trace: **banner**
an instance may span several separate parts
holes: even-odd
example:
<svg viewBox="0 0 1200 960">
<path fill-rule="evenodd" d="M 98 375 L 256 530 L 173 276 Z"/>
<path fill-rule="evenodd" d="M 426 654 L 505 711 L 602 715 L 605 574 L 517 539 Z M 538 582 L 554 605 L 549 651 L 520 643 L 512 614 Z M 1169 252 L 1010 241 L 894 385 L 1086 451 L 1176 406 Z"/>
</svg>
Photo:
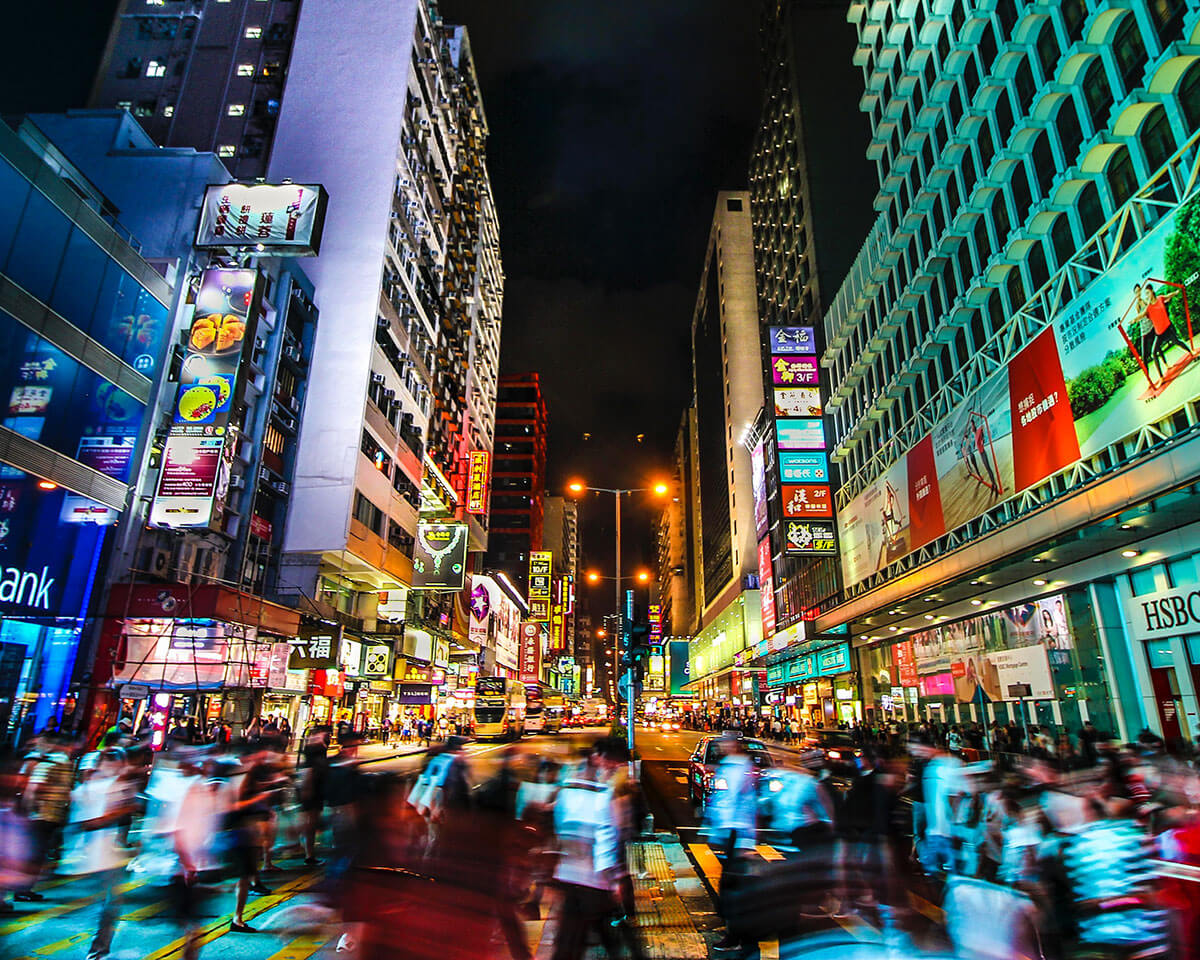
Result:
<svg viewBox="0 0 1200 960">
<path fill-rule="evenodd" d="M 208 186 L 203 200 L 195 246 L 201 248 L 254 247 L 269 248 L 271 256 L 315 256 L 319 250 L 328 197 L 321 185 L 285 184 L 229 184 Z"/>
<path fill-rule="evenodd" d="M 467 525 L 451 523 L 427 523 L 419 522 L 413 552 L 413 575 L 412 590 L 457 591 L 464 587 L 468 542 Z"/>
<path fill-rule="evenodd" d="M 541 623 L 532 621 L 526 621 L 521 624 L 520 645 L 519 678 L 522 683 L 540 683 L 541 663 Z"/>
<path fill-rule="evenodd" d="M 1138 242 L 1116 264 L 1060 309 L 1051 324 L 961 403 L 914 448 L 906 452 L 838 514 L 845 583 L 851 585 L 1024 490 L 1131 435 L 1143 425 L 1161 420 L 1200 395 L 1200 346 L 1196 342 L 1191 307 L 1200 297 L 1200 202 L 1194 195 Z"/>
<path fill-rule="evenodd" d="M 773 355 L 801 355 L 816 356 L 816 341 L 813 327 L 776 327 L 769 327 L 769 352 Z"/>
<path fill-rule="evenodd" d="M 768 527 L 768 510 L 765 473 L 764 443 L 758 442 L 751 452 L 751 476 L 756 536 L 760 539 L 766 534 Z"/>
<path fill-rule="evenodd" d="M 490 454 L 485 450 L 470 451 L 468 462 L 468 469 L 466 499 L 466 511 L 471 514 L 486 514 L 488 510 L 488 498 L 490 474 Z"/>
<path fill-rule="evenodd" d="M 551 614 L 552 562 L 552 552 L 546 551 L 530 552 L 529 565 L 528 594 L 530 612 L 529 619 L 541 622 L 549 622 Z"/>
</svg>

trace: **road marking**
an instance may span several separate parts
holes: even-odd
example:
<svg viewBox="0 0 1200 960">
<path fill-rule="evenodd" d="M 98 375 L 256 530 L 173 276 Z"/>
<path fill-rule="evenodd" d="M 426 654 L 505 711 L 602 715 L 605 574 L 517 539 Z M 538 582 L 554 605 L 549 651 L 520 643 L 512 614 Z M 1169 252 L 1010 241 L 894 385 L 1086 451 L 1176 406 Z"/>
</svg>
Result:
<svg viewBox="0 0 1200 960">
<path fill-rule="evenodd" d="M 936 923 L 941 924 L 945 924 L 945 912 L 940 908 L 921 896 L 910 890 L 908 896 L 911 906 L 928 919 Z"/>
<path fill-rule="evenodd" d="M 304 935 L 293 940 L 271 956 L 268 960 L 306 960 L 321 950 L 332 939 L 326 934 L 318 934 L 316 935 Z"/>
<path fill-rule="evenodd" d="M 687 845 L 702 872 L 714 887 L 719 881 L 722 870 L 720 862 L 708 844 L 692 844 Z"/>
<path fill-rule="evenodd" d="M 755 847 L 756 850 L 763 859 L 770 862 L 781 861 L 785 859 L 784 855 L 770 845 L 760 844 Z"/>
<path fill-rule="evenodd" d="M 105 895 L 104 890 L 69 902 L 51 907 L 23 916 L 0 927 L 0 936 L 6 936 L 23 930 L 33 925 L 79 910 L 96 903 L 103 899 Z M 121 895 L 145 885 L 146 881 L 130 881 L 118 887 L 116 893 Z"/>
<path fill-rule="evenodd" d="M 319 879 L 319 874 L 314 872 L 299 878 L 279 888 L 275 893 L 260 898 L 245 908 L 243 915 L 246 922 L 250 921 L 307 888 L 313 886 Z M 233 915 L 228 915 L 203 929 L 197 941 L 197 947 L 201 947 L 229 933 Z M 181 953 L 187 941 L 184 936 L 145 956 L 142 960 L 165 960 L 177 953 Z"/>
</svg>

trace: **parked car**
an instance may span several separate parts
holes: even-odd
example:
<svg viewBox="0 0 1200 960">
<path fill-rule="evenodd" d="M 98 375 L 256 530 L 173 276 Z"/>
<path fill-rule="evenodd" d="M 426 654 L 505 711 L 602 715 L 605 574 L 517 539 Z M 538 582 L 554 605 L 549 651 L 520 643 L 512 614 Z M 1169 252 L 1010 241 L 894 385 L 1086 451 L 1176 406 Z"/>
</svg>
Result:
<svg viewBox="0 0 1200 960">
<path fill-rule="evenodd" d="M 703 808 L 713 793 L 728 788 L 722 778 L 716 777 L 716 769 L 724 755 L 720 737 L 706 736 L 700 740 L 689 760 L 688 791 L 689 800 Z M 754 738 L 741 738 L 741 742 L 749 754 L 753 764 L 760 771 L 772 768 L 775 763 L 764 743 Z"/>
</svg>

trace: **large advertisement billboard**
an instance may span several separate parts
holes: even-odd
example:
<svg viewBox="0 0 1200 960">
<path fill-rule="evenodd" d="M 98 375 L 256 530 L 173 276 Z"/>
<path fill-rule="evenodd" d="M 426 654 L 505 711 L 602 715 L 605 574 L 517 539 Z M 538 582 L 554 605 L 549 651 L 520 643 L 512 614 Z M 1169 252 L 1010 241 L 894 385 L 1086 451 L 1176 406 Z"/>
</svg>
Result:
<svg viewBox="0 0 1200 960">
<path fill-rule="evenodd" d="M 1121 260 L 1060 309 L 1052 322 L 1001 370 L 994 374 L 837 514 L 846 584 L 857 583 L 930 541 L 1069 466 L 1116 443 L 1148 423 L 1157 422 L 1200 395 L 1200 367 L 1190 307 L 1200 296 L 1200 201 L 1195 195 L 1140 240 Z"/>
<path fill-rule="evenodd" d="M 208 186 L 203 202 L 195 246 L 201 248 L 251 247 L 258 249 L 269 248 L 273 256 L 315 256 L 319 250 L 328 197 L 321 185 L 287 184 L 230 184 Z"/>
<path fill-rule="evenodd" d="M 468 542 L 467 525 L 456 523 L 423 523 L 418 523 L 413 553 L 413 573 L 412 590 L 459 591 L 464 587 Z"/>
</svg>

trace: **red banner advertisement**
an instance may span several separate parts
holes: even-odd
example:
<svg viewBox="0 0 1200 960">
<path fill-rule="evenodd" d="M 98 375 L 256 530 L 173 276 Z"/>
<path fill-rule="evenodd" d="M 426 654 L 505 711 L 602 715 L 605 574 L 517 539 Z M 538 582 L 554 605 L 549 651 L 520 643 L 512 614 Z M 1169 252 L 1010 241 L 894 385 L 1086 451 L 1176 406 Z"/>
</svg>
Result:
<svg viewBox="0 0 1200 960">
<path fill-rule="evenodd" d="M 782 490 L 783 515 L 788 518 L 825 518 L 834 516 L 830 487 L 823 485 L 783 485 Z"/>
<path fill-rule="evenodd" d="M 911 547 L 915 549 L 944 534 L 945 530 L 932 437 L 928 435 L 908 453 L 907 473 L 910 514 L 910 527 Z"/>
<path fill-rule="evenodd" d="M 896 672 L 900 686 L 911 687 L 916 687 L 919 683 L 917 662 L 913 644 L 911 640 L 906 640 L 894 645 L 892 648 L 896 666 Z"/>
<path fill-rule="evenodd" d="M 539 622 L 531 621 L 526 621 L 521 624 L 519 666 L 519 680 L 524 683 L 536 683 L 540 681 L 541 661 L 541 626 Z"/>
<path fill-rule="evenodd" d="M 774 635 L 776 628 L 776 610 L 773 583 L 772 557 L 769 537 L 765 537 L 759 542 L 758 549 L 760 602 L 762 625 L 762 635 L 764 639 Z"/>
<path fill-rule="evenodd" d="M 1026 489 L 1079 459 L 1080 449 L 1053 329 L 1046 329 L 1010 362 L 1008 369 L 1013 438 L 1015 491 Z"/>
</svg>

